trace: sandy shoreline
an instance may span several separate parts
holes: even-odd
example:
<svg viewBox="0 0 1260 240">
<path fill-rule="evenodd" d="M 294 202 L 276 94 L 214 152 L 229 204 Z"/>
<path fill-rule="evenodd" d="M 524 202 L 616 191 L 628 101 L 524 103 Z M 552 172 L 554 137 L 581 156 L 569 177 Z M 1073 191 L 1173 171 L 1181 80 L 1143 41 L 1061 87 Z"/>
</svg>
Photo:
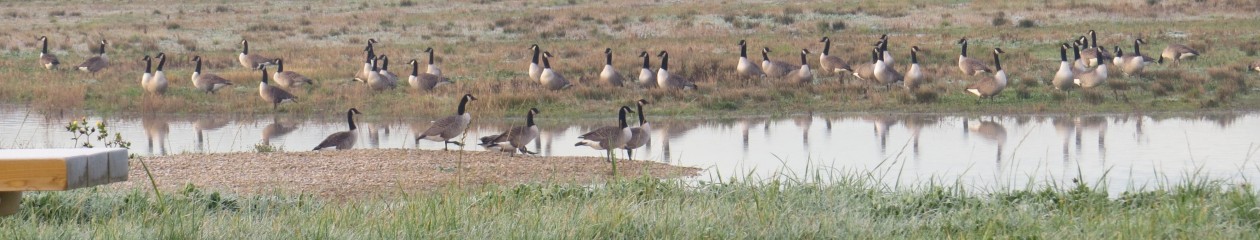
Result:
<svg viewBox="0 0 1260 240">
<path fill-rule="evenodd" d="M 403 192 L 427 191 L 459 183 L 463 186 L 472 186 L 493 184 L 506 185 L 535 182 L 594 183 L 610 177 L 611 165 L 601 158 L 589 157 L 513 157 L 495 152 L 472 152 L 390 149 L 307 152 L 188 154 L 145 158 L 161 189 L 176 189 L 191 183 L 200 188 L 245 194 L 284 192 L 310 194 L 335 198 L 373 196 Z M 699 173 L 699 168 L 671 166 L 661 163 L 642 161 L 619 161 L 618 165 L 620 176 L 649 175 L 661 178 L 693 176 Z M 129 182 L 112 185 L 125 188 L 147 186 L 149 182 L 139 162 L 132 160 Z"/>
</svg>

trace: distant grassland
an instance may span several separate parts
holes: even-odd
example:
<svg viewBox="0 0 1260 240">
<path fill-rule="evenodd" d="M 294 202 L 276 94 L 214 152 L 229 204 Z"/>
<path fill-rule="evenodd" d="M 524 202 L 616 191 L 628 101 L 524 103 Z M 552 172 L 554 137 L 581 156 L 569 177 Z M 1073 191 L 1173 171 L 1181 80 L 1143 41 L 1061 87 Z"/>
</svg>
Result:
<svg viewBox="0 0 1260 240">
<path fill-rule="evenodd" d="M 286 68 L 315 78 L 316 87 L 293 90 L 300 102 L 281 106 L 282 112 L 301 114 L 327 114 L 355 106 L 385 116 L 435 115 L 453 113 L 458 96 L 470 92 L 483 99 L 471 105 L 472 112 L 491 116 L 520 114 L 534 106 L 553 116 L 605 116 L 641 97 L 653 101 L 652 115 L 725 115 L 849 111 L 1034 113 L 1038 112 L 1131 112 L 1260 109 L 1260 77 L 1244 70 L 1260 50 L 1259 3 L 1252 1 L 1114 1 L 1106 3 L 1074 3 L 1070 1 L 984 1 L 915 1 L 815 2 L 760 4 L 731 1 L 644 3 L 637 1 L 549 1 L 545 2 L 491 1 L 440 3 L 404 1 L 372 1 L 353 3 L 267 1 L 231 4 L 190 1 L 126 2 L 5 2 L 0 17 L 7 22 L 0 30 L 0 100 L 51 111 L 88 110 L 103 113 L 141 112 L 251 114 L 272 111 L 257 95 L 258 72 L 245 69 L 236 63 L 241 38 L 251 40 L 251 53 L 286 59 Z M 750 58 L 760 63 L 759 47 L 770 47 L 773 59 L 794 63 L 799 49 L 807 48 L 816 53 L 807 58 L 816 70 L 823 35 L 835 40 L 831 53 L 857 64 L 865 61 L 865 53 L 881 33 L 889 33 L 900 71 L 908 66 L 910 45 L 922 47 L 921 62 L 934 77 L 919 93 L 868 87 L 852 77 L 816 72 L 817 84 L 810 86 L 785 86 L 772 79 L 745 79 L 733 75 L 740 38 L 750 41 Z M 1206 55 L 1178 66 L 1152 66 L 1141 78 L 1123 78 L 1115 68 L 1107 88 L 1061 93 L 1045 85 L 1057 70 L 1057 45 L 1091 30 L 1097 30 L 1102 46 L 1121 46 L 1131 53 L 1132 39 L 1143 36 L 1149 43 L 1142 52 L 1154 57 L 1169 43 L 1186 44 Z M 443 70 L 457 84 L 427 94 L 404 89 L 376 94 L 348 80 L 362 65 L 362 49 L 368 38 L 380 39 L 376 52 L 391 56 L 390 70 L 406 78 L 410 58 L 424 60 L 423 48 L 434 47 Z M 697 81 L 701 89 L 693 93 L 596 86 L 605 47 L 614 48 L 614 65 L 629 79 L 636 79 L 641 59 L 634 57 L 641 51 L 671 51 L 671 70 Z M 1008 52 L 1003 61 L 1012 81 L 996 102 L 977 103 L 962 88 L 978 78 L 957 74 L 957 38 L 971 38 L 970 56 L 991 63 L 990 50 L 999 46 Z M 553 66 L 576 84 L 575 88 L 557 92 L 542 90 L 525 75 L 533 42 L 556 55 Z M 164 98 L 147 97 L 137 84 L 144 65 L 139 58 L 161 52 L 171 55 L 167 68 L 172 88 Z M 193 91 L 188 80 L 194 54 L 206 58 L 204 72 L 220 74 L 237 85 L 214 96 Z M 107 50 L 113 65 L 94 76 L 68 69 L 90 56 L 95 41 L 102 38 L 112 41 Z M 46 72 L 36 64 L 41 34 L 50 37 L 50 50 L 63 61 L 62 71 Z"/>
</svg>

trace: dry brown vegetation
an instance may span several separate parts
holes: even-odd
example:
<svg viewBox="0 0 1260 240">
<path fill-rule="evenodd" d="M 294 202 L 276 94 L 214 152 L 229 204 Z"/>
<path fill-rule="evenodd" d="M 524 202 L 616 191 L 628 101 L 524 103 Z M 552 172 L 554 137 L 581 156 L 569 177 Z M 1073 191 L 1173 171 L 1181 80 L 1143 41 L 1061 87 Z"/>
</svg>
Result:
<svg viewBox="0 0 1260 240">
<path fill-rule="evenodd" d="M 192 1 L 172 1 L 120 3 L 74 2 L 4 2 L 0 18 L 7 22 L 0 29 L 0 99 L 52 110 L 83 109 L 107 112 L 260 113 L 272 111 L 257 96 L 258 74 L 236 64 L 240 38 L 251 40 L 252 53 L 285 58 L 287 68 L 317 79 L 316 87 L 293 90 L 300 101 L 280 107 L 285 113 L 322 114 L 356 106 L 386 115 L 434 115 L 452 113 L 457 97 L 468 91 L 483 99 L 472 106 L 473 111 L 494 115 L 516 114 L 534 106 L 554 115 L 606 115 L 618 106 L 643 97 L 657 103 L 655 112 L 671 114 L 783 113 L 805 111 L 1067 111 L 1189 110 L 1210 107 L 1256 109 L 1260 101 L 1253 93 L 1257 77 L 1235 68 L 1216 67 L 1251 62 L 1255 57 L 1259 3 L 1249 1 L 1211 0 L 1116 1 L 1099 4 L 1055 1 L 940 1 L 870 1 L 847 4 L 816 2 L 765 4 L 725 1 L 646 3 L 638 1 L 611 1 L 600 3 L 496 1 L 449 3 L 374 1 L 353 4 L 263 1 L 246 5 Z M 935 80 L 913 94 L 887 92 L 882 87 L 868 88 L 852 77 L 821 74 L 813 87 L 781 86 L 772 79 L 743 79 L 733 75 L 738 40 L 747 39 L 752 47 L 768 47 L 776 51 L 771 58 L 793 62 L 795 49 L 806 48 L 821 53 L 820 36 L 834 39 L 832 53 L 857 64 L 880 33 L 889 33 L 899 68 L 906 66 L 910 45 L 923 47 L 921 61 Z M 1132 38 L 1143 37 L 1151 43 L 1143 52 L 1154 57 L 1167 43 L 1179 43 L 1198 48 L 1206 55 L 1180 65 L 1148 67 L 1147 75 L 1123 81 L 1125 102 L 1080 92 L 1058 93 L 1041 83 L 1052 77 L 1058 56 L 1054 46 L 1090 29 L 1098 30 L 1104 46 L 1131 46 Z M 424 58 L 423 48 L 434 47 L 445 73 L 458 83 L 433 92 L 418 93 L 403 89 L 376 94 L 348 80 L 361 65 L 362 49 L 368 38 L 380 39 L 377 52 L 391 56 L 391 71 L 404 76 L 411 71 L 406 60 Z M 683 93 L 632 88 L 612 89 L 591 84 L 599 73 L 605 46 L 615 48 L 614 63 L 626 78 L 635 79 L 641 59 L 634 57 L 641 51 L 671 51 L 671 70 L 698 81 L 700 91 Z M 972 55 L 988 62 L 987 48 L 1001 47 L 1008 52 L 1003 61 L 1014 83 L 996 102 L 978 105 L 960 89 L 977 78 L 956 74 L 957 38 L 972 38 Z M 554 66 L 579 86 L 560 92 L 544 91 L 525 76 L 531 42 L 555 54 Z M 172 89 L 165 98 L 145 96 L 137 83 L 143 65 L 139 58 L 161 52 L 172 55 L 167 67 Z M 203 71 L 224 76 L 237 85 L 214 96 L 193 91 L 188 80 L 194 54 L 207 58 Z M 91 41 L 108 38 L 112 66 L 93 76 L 68 69 L 90 55 Z M 50 50 L 61 58 L 64 70 L 48 72 L 35 65 L 39 35 L 50 36 Z M 817 67 L 817 54 L 809 61 Z"/>
</svg>

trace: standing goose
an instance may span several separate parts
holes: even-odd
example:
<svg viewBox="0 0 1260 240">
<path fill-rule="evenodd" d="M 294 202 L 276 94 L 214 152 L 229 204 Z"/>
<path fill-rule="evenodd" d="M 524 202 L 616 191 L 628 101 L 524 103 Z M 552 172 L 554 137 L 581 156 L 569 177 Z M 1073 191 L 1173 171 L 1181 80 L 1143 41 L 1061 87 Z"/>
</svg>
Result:
<svg viewBox="0 0 1260 240">
<path fill-rule="evenodd" d="M 1068 44 L 1062 44 L 1060 47 L 1060 55 L 1061 59 L 1059 67 L 1052 80 L 1051 85 L 1057 90 L 1069 90 L 1072 86 L 1075 72 L 1072 65 L 1067 58 L 1067 52 Z"/>
<path fill-rule="evenodd" d="M 1174 64 L 1179 63 L 1183 59 L 1193 58 L 1194 57 L 1200 55 L 1200 52 L 1194 49 L 1184 45 L 1178 44 L 1169 44 L 1162 52 L 1158 60 L 1156 61 L 1160 64 L 1163 64 L 1165 58 L 1171 59 Z"/>
<path fill-rule="evenodd" d="M 295 102 L 297 98 L 295 96 L 281 88 L 275 87 L 268 85 L 268 74 L 266 69 L 266 65 L 259 65 L 258 68 L 262 73 L 262 79 L 259 86 L 259 93 L 261 98 L 265 101 L 273 104 L 273 110 L 277 109 L 280 103 L 291 102 Z"/>
<path fill-rule="evenodd" d="M 107 56 L 105 52 L 106 40 L 101 40 L 100 42 L 98 55 L 93 57 L 89 58 L 76 67 L 81 71 L 88 72 L 94 74 L 109 65 Z"/>
<path fill-rule="evenodd" d="M 650 54 L 646 51 L 642 51 L 639 57 L 643 58 L 643 62 L 638 79 L 640 86 L 644 88 L 652 88 L 657 87 L 656 73 L 651 70 L 650 65 Z"/>
<path fill-rule="evenodd" d="M 691 81 L 679 75 L 675 75 L 669 72 L 668 69 L 669 55 L 667 51 L 662 51 L 657 55 L 663 60 L 660 68 L 657 72 L 657 84 L 662 88 L 671 89 L 692 90 L 696 90 L 697 86 Z"/>
<path fill-rule="evenodd" d="M 871 62 L 866 64 L 861 64 L 854 68 L 853 75 L 858 78 L 867 81 L 875 81 L 874 65 L 879 59 L 878 53 L 878 49 L 873 49 L 870 53 L 871 58 Z"/>
<path fill-rule="evenodd" d="M 168 81 L 163 70 L 166 57 L 164 53 L 159 53 L 156 58 L 158 58 L 159 62 L 153 75 L 150 79 L 148 83 L 144 86 L 145 90 L 151 94 L 160 95 L 164 95 L 167 89 L 168 85 Z"/>
<path fill-rule="evenodd" d="M 974 76 L 984 72 L 990 72 L 992 71 L 988 66 L 983 63 L 979 61 L 974 59 L 968 58 L 967 54 L 968 40 L 965 38 L 963 38 L 957 43 L 961 45 L 961 53 L 958 62 L 958 66 L 961 71 L 964 75 L 969 75 Z"/>
<path fill-rule="evenodd" d="M 275 59 L 269 58 L 264 57 L 257 54 L 250 54 L 249 49 L 249 45 L 247 40 L 242 40 L 241 45 L 243 46 L 242 51 L 239 55 L 238 59 L 242 66 L 250 69 L 257 68 L 258 65 L 275 65 Z"/>
<path fill-rule="evenodd" d="M 1075 77 L 1073 81 L 1076 85 L 1086 89 L 1092 88 L 1104 84 L 1108 77 L 1108 70 L 1106 64 L 1107 61 L 1099 61 L 1099 66 L 1091 70 L 1079 73 Z"/>
<path fill-rule="evenodd" d="M 152 80 L 153 76 L 152 71 L 152 59 L 149 55 L 145 55 L 142 59 L 146 63 L 144 72 L 142 76 L 140 84 L 141 88 L 147 91 L 149 85 Z"/>
<path fill-rule="evenodd" d="M 369 89 L 376 91 L 380 91 L 392 89 L 396 87 L 387 77 L 383 76 L 381 71 L 378 68 L 378 61 L 373 60 L 370 66 L 370 70 L 367 74 L 367 79 L 363 82 L 368 85 Z"/>
<path fill-rule="evenodd" d="M 746 49 L 747 48 L 745 40 L 740 40 L 738 44 L 740 48 L 740 56 L 739 60 L 737 64 L 737 73 L 743 76 L 750 77 L 762 77 L 767 76 L 761 69 L 758 65 L 754 64 L 747 58 Z M 641 56 L 645 55 L 647 53 L 645 52 Z"/>
<path fill-rule="evenodd" d="M 277 67 L 277 71 L 272 75 L 278 85 L 285 88 L 290 88 L 297 87 L 301 85 L 311 85 L 313 81 L 310 79 L 296 72 L 292 71 L 286 71 L 284 66 L 284 60 L 279 58 L 275 60 Z"/>
<path fill-rule="evenodd" d="M 413 70 L 410 75 L 408 81 L 409 85 L 412 89 L 430 91 L 439 86 L 452 83 L 448 79 L 429 73 L 419 73 L 418 68 L 418 60 L 412 59 L 409 63 L 412 67 Z"/>
<path fill-rule="evenodd" d="M 434 121 L 432 125 L 421 135 L 415 138 L 417 145 L 419 140 L 423 139 L 440 142 L 444 142 L 444 150 L 448 150 L 449 144 L 455 144 L 458 146 L 463 146 L 463 142 L 453 141 L 449 141 L 464 132 L 471 120 L 471 115 L 466 110 L 466 104 L 470 101 L 478 100 L 472 94 L 465 94 L 462 97 L 456 114 Z"/>
<path fill-rule="evenodd" d="M 1073 71 L 1076 73 L 1081 73 L 1089 70 L 1089 69 L 1086 63 L 1082 58 L 1080 53 L 1081 53 L 1080 49 L 1081 45 L 1077 42 L 1072 42 L 1074 56 L 1073 67 Z"/>
<path fill-rule="evenodd" d="M 426 73 L 438 76 L 443 76 L 442 72 L 438 65 L 436 64 L 434 55 L 436 51 L 431 47 L 429 47 L 424 51 L 428 53 L 428 64 Z"/>
<path fill-rule="evenodd" d="M 794 69 L 790 64 L 780 61 L 774 61 L 769 58 L 767 53 L 771 52 L 768 47 L 763 47 L 762 54 L 763 57 L 762 68 L 767 76 L 777 78 L 782 77 L 788 74 L 788 72 Z"/>
<path fill-rule="evenodd" d="M 613 67 L 612 62 L 612 53 L 611 48 L 607 48 L 604 52 L 606 60 L 604 66 L 599 76 L 602 83 L 609 85 L 619 87 L 623 86 L 623 78 L 621 74 Z"/>
<path fill-rule="evenodd" d="M 48 52 L 48 40 L 46 36 L 41 36 L 39 40 L 42 42 L 42 47 L 39 59 L 39 64 L 49 70 L 53 70 L 57 68 L 60 63 L 57 57 Z"/>
<path fill-rule="evenodd" d="M 499 134 L 487 136 L 480 138 L 480 145 L 488 149 L 514 153 L 519 152 L 523 154 L 538 154 L 528 150 L 528 144 L 538 138 L 540 132 L 534 121 L 534 116 L 539 113 L 538 109 L 532 108 L 527 112 L 526 125 L 513 127 Z"/>
<path fill-rule="evenodd" d="M 541 79 L 540 77 L 543 71 L 543 67 L 540 67 L 539 63 L 541 52 L 540 48 L 537 44 L 533 44 L 530 48 L 532 52 L 532 59 L 528 69 L 528 73 L 530 78 L 535 81 L 541 83 Z"/>
<path fill-rule="evenodd" d="M 893 56 L 887 49 L 888 39 L 887 34 L 882 34 L 879 39 L 882 54 L 883 54 L 882 58 L 885 63 L 890 67 L 895 65 L 894 62 Z"/>
<path fill-rule="evenodd" d="M 646 99 L 641 99 L 636 102 L 639 121 L 640 126 L 631 128 L 631 137 L 622 148 L 626 150 L 627 155 L 627 159 L 633 159 L 633 150 L 646 145 L 650 142 L 650 137 L 651 125 L 645 120 L 643 106 L 650 103 Z"/>
<path fill-rule="evenodd" d="M 829 54 L 831 46 L 831 41 L 828 37 L 824 37 L 820 42 L 824 42 L 824 50 L 820 56 L 820 60 L 821 70 L 824 72 L 840 73 L 846 71 L 852 72 L 853 70 L 849 64 L 843 60 L 838 57 L 832 56 Z"/>
<path fill-rule="evenodd" d="M 891 55 L 887 48 L 888 48 L 887 39 L 885 38 L 879 42 L 878 46 L 884 54 L 880 56 L 885 65 L 885 71 L 889 72 L 891 79 L 885 80 L 880 80 L 885 84 L 887 89 L 891 89 L 892 85 L 898 82 L 902 82 L 904 78 L 903 74 L 899 72 L 893 64 L 888 59 Z"/>
<path fill-rule="evenodd" d="M 350 108 L 346 114 L 347 122 L 349 127 L 349 131 L 343 131 L 334 133 L 325 138 L 323 141 L 313 148 L 313 151 L 334 147 L 338 150 L 343 150 L 350 149 L 355 145 L 357 138 L 356 126 L 353 117 L 356 114 L 361 114 L 356 108 Z"/>
<path fill-rule="evenodd" d="M 897 81 L 896 73 L 893 72 L 893 67 L 883 60 L 885 56 L 882 54 L 876 54 L 877 60 L 872 66 L 872 68 L 875 80 L 875 83 L 891 88 L 891 85 Z M 879 47 L 876 53 L 883 52 L 882 47 Z"/>
<path fill-rule="evenodd" d="M 559 90 L 568 88 L 572 86 L 560 73 L 556 72 L 552 69 L 550 64 L 549 59 L 553 57 L 549 52 L 543 52 L 543 58 L 544 68 L 539 76 L 539 78 L 544 87 L 550 90 Z"/>
<path fill-rule="evenodd" d="M 198 90 L 210 93 L 214 93 L 219 89 L 233 84 L 226 79 L 214 74 L 206 73 L 201 73 L 202 69 L 202 61 L 200 56 L 194 56 L 192 61 L 195 61 L 195 69 L 190 78 L 194 86 Z"/>
<path fill-rule="evenodd" d="M 581 140 L 574 146 L 587 146 L 596 150 L 607 150 L 608 161 L 613 162 L 615 167 L 615 160 L 612 156 L 613 150 L 619 148 L 623 148 L 632 137 L 632 133 L 626 121 L 626 114 L 635 112 L 629 107 L 623 106 L 619 109 L 618 118 L 619 126 L 604 126 L 579 136 Z"/>
<path fill-rule="evenodd" d="M 972 84 L 966 88 L 968 92 L 978 96 L 982 99 L 988 98 L 993 101 L 993 97 L 999 94 L 1006 87 L 1008 80 L 1005 72 L 1001 67 L 999 54 L 1004 53 L 1004 51 L 999 48 L 995 48 L 993 52 L 995 67 L 997 71 L 995 72 L 993 77 L 987 77 L 976 83 Z"/>
<path fill-rule="evenodd" d="M 376 72 L 373 68 L 374 61 L 376 58 L 372 44 L 375 40 L 369 40 L 368 46 L 364 49 L 365 55 L 365 59 L 364 64 L 362 70 L 356 73 L 354 80 L 359 81 L 366 82 L 372 73 Z"/>
<path fill-rule="evenodd" d="M 398 78 L 397 75 L 389 71 L 388 72 L 389 61 L 388 57 L 383 54 L 378 57 L 378 59 L 380 66 L 379 74 L 393 86 L 389 87 L 392 88 L 396 87 Z"/>
<path fill-rule="evenodd" d="M 904 87 L 908 90 L 912 91 L 917 90 L 920 85 L 925 81 L 926 77 L 918 62 L 917 57 L 917 53 L 920 49 L 916 46 L 912 46 L 911 51 L 911 65 L 907 71 L 904 81 Z"/>
<path fill-rule="evenodd" d="M 813 74 L 808 64 L 806 57 L 810 52 L 806 49 L 802 49 L 800 57 L 801 61 L 801 64 L 799 68 L 790 72 L 787 76 L 791 82 L 788 83 L 803 84 L 809 84 L 813 82 L 814 78 Z"/>
<path fill-rule="evenodd" d="M 1134 53 L 1131 55 L 1122 55 L 1118 49 L 1117 51 L 1116 58 L 1120 59 L 1120 63 L 1116 65 L 1121 68 L 1122 72 L 1127 76 L 1132 76 L 1141 73 L 1146 65 L 1147 64 L 1146 57 L 1141 54 L 1140 49 L 1140 44 L 1145 44 L 1144 40 L 1140 38 L 1134 40 Z"/>
<path fill-rule="evenodd" d="M 1089 30 L 1090 39 L 1088 39 L 1082 35 L 1078 40 L 1087 48 L 1080 50 L 1083 58 L 1089 66 L 1097 66 L 1099 61 L 1111 60 L 1113 56 L 1106 51 L 1104 47 L 1099 47 L 1097 40 L 1097 33 L 1093 30 Z"/>
</svg>

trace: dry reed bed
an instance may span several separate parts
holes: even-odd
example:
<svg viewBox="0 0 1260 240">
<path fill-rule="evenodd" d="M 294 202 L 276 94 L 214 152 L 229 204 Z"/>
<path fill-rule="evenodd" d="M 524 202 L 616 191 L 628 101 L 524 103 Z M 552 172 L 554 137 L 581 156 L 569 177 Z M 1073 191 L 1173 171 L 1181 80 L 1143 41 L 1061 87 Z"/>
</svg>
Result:
<svg viewBox="0 0 1260 240">
<path fill-rule="evenodd" d="M 972 55 L 989 62 L 988 49 L 1001 46 L 1009 52 L 1005 62 L 1014 84 L 995 111 L 1077 111 L 1092 109 L 1193 109 L 1213 107 L 1254 109 L 1260 100 L 1246 96 L 1257 79 L 1252 75 L 1207 73 L 1235 70 L 1257 53 L 1256 33 L 1246 29 L 1259 21 L 1251 14 L 1260 4 L 1234 1 L 1203 3 L 1169 0 L 1148 7 L 1144 2 L 1119 2 L 1108 4 L 1044 4 L 1039 1 L 974 1 L 967 4 L 887 2 L 841 6 L 822 2 L 776 5 L 706 2 L 659 4 L 615 1 L 607 4 L 547 5 L 535 10 L 521 10 L 540 6 L 526 2 L 460 3 L 435 8 L 424 3 L 377 2 L 354 5 L 263 3 L 246 7 L 196 3 L 97 6 L 89 2 L 54 6 L 44 3 L 7 3 L 23 12 L 3 13 L 13 24 L 0 27 L 10 40 L 1 40 L 0 75 L 8 76 L 0 88 L 0 100 L 32 103 L 44 109 L 87 109 L 105 111 L 232 113 L 270 113 L 257 97 L 258 72 L 240 68 L 235 59 L 241 38 L 250 39 L 253 53 L 286 58 L 287 68 L 318 79 L 317 87 L 295 90 L 300 103 L 282 107 L 284 112 L 307 114 L 338 112 L 352 106 L 375 108 L 383 115 L 436 115 L 452 113 L 455 99 L 467 91 L 484 99 L 473 105 L 476 113 L 511 116 L 536 105 L 546 112 L 564 115 L 605 115 L 617 106 L 643 97 L 658 103 L 654 112 L 668 114 L 783 111 L 859 111 L 897 109 L 911 111 L 977 111 L 960 88 L 976 78 L 959 76 L 954 69 L 958 37 L 972 38 Z M 776 82 L 733 77 L 737 39 L 748 39 L 752 48 L 771 47 L 773 59 L 794 62 L 796 49 L 821 50 L 820 36 L 831 36 L 836 43 L 831 53 L 859 64 L 878 33 L 890 33 L 899 64 L 908 61 L 907 49 L 913 44 L 925 49 L 921 61 L 936 78 L 922 93 L 889 93 L 868 90 L 843 76 L 820 74 L 819 84 L 809 88 L 777 86 Z M 1117 89 L 1133 89 L 1125 102 L 1112 98 L 1108 91 L 1061 94 L 1039 84 L 1053 75 L 1056 56 L 1053 46 L 1089 29 L 1098 29 L 1103 44 L 1129 46 L 1132 38 L 1141 36 L 1152 42 L 1143 52 L 1154 56 L 1165 43 L 1184 43 L 1208 53 L 1199 60 L 1179 67 L 1152 67 L 1149 79 L 1118 81 Z M 410 72 L 407 59 L 424 59 L 421 49 L 434 46 L 445 73 L 458 82 L 454 87 L 421 94 L 402 89 L 376 94 L 348 81 L 362 63 L 362 47 L 368 38 L 380 39 L 378 53 L 391 55 L 391 70 L 403 76 Z M 702 89 L 693 95 L 659 90 L 607 89 L 592 84 L 602 64 L 604 47 L 616 47 L 615 63 L 622 73 L 633 79 L 641 61 L 633 56 L 641 51 L 671 50 L 673 70 L 696 80 Z M 45 72 L 32 64 L 38 51 L 35 36 L 50 35 L 52 49 L 69 67 L 89 55 L 89 42 L 102 37 L 114 41 L 109 50 L 114 65 L 94 76 L 71 71 Z M 580 86 L 560 93 L 542 90 L 523 76 L 532 42 L 557 55 L 552 64 Z M 140 56 L 162 51 L 172 55 L 168 68 L 173 90 L 162 99 L 146 97 L 135 83 L 143 66 Z M 237 86 L 212 96 L 190 91 L 191 56 L 206 56 L 204 71 L 230 78 Z M 646 15 L 611 10 L 626 8 L 643 9 Z M 1022 20 L 1032 21 L 1032 28 L 1015 27 Z M 993 27 L 998 18 L 1010 23 Z M 750 48 L 752 59 L 761 58 Z M 1103 104 L 1093 108 L 1082 103 Z"/>
</svg>

